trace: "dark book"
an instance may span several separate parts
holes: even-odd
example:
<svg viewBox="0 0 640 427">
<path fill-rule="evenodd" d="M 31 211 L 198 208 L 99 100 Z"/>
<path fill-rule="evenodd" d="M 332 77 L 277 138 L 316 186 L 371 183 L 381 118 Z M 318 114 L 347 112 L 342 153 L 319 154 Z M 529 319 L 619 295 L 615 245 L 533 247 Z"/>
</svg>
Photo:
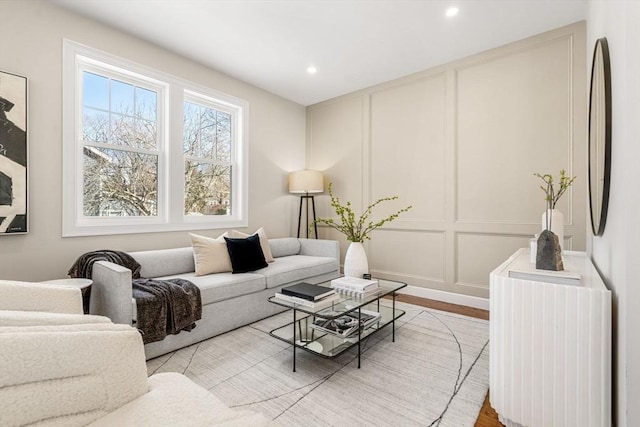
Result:
<svg viewBox="0 0 640 427">
<path fill-rule="evenodd" d="M 335 293 L 334 289 L 322 286 L 314 285 L 307 283 L 300 283 L 295 285 L 289 286 L 282 288 L 281 292 L 282 294 L 296 297 L 311 301 L 317 301 Z"/>
</svg>

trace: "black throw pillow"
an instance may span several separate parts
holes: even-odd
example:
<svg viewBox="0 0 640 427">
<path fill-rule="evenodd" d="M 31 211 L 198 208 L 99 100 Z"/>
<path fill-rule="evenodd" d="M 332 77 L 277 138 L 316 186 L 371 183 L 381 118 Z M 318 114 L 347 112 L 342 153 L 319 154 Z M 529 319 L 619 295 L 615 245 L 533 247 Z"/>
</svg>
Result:
<svg viewBox="0 0 640 427">
<path fill-rule="evenodd" d="M 244 238 L 230 238 L 224 237 L 226 243 L 232 266 L 232 274 L 254 271 L 268 266 L 263 253 L 260 243 L 259 236 L 257 234 Z"/>
</svg>

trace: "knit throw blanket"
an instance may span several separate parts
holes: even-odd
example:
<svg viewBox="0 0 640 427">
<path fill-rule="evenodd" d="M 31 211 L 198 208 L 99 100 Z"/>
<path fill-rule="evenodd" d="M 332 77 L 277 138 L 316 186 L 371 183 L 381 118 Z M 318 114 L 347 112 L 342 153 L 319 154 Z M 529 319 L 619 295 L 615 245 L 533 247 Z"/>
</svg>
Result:
<svg viewBox="0 0 640 427">
<path fill-rule="evenodd" d="M 84 278 L 91 279 L 93 264 L 98 261 L 107 261 L 126 267 L 132 271 L 132 278 L 136 279 L 140 277 L 140 272 L 141 266 L 135 259 L 125 252 L 110 250 L 98 250 L 85 253 L 78 258 L 68 271 L 68 275 L 72 278 Z"/>
<path fill-rule="evenodd" d="M 202 309 L 200 289 L 189 281 L 179 278 L 166 280 L 146 279 L 137 279 L 133 281 L 133 293 L 137 306 L 137 328 L 141 331 L 144 344 L 164 339 L 168 334 L 177 334 L 181 331 L 190 331 L 196 326 L 195 322 L 201 319 Z"/>
<path fill-rule="evenodd" d="M 92 278 L 92 272 L 93 264 L 98 261 L 108 261 L 126 267 L 132 271 L 132 295 L 136 302 L 137 314 L 137 327 L 142 334 L 144 344 L 162 340 L 169 334 L 178 334 L 181 330 L 190 331 L 195 327 L 195 322 L 201 319 L 202 308 L 200 290 L 197 286 L 186 280 L 180 279 L 160 280 L 140 278 L 141 266 L 135 259 L 125 252 L 110 250 L 98 250 L 83 254 L 79 257 L 68 271 L 68 275 L 73 278 Z"/>
</svg>

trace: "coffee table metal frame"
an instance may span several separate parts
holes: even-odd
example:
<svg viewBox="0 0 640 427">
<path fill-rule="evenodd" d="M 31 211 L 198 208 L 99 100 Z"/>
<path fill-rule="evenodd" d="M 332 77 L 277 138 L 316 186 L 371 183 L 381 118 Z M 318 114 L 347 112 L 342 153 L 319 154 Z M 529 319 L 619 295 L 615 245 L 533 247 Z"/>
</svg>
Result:
<svg viewBox="0 0 640 427">
<path fill-rule="evenodd" d="M 405 312 L 395 307 L 396 291 L 408 286 L 404 283 L 379 279 L 379 290 L 377 294 L 362 298 L 344 296 L 331 305 L 332 315 L 322 314 L 322 319 L 334 319 L 351 312 L 357 311 L 359 320 L 362 314 L 362 309 L 368 309 L 382 314 L 380 320 L 365 330 L 358 328 L 357 340 L 355 337 L 342 338 L 336 335 L 310 328 L 309 323 L 309 318 L 315 319 L 319 312 L 327 310 L 327 308 L 317 310 L 298 304 L 280 300 L 274 296 L 269 298 L 269 302 L 291 309 L 293 313 L 293 321 L 270 331 L 270 335 L 292 345 L 293 357 L 293 372 L 296 372 L 296 349 L 299 348 L 324 358 L 333 358 L 356 345 L 358 349 L 358 369 L 361 365 L 361 342 L 365 338 L 390 324 L 392 328 L 392 342 L 395 342 L 395 320 L 403 316 Z M 392 297 L 392 307 L 380 306 L 380 299 L 388 295 Z M 298 318 L 298 313 L 307 314 L 303 318 Z M 329 282 L 319 285 L 330 286 Z M 286 331 L 293 331 L 292 336 Z"/>
</svg>

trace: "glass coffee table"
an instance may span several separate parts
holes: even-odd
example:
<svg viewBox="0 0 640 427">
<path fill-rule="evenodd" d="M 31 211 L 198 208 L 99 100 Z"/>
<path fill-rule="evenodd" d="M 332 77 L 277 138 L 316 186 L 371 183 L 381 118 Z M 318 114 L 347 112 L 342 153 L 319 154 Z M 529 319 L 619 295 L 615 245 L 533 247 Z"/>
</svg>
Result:
<svg viewBox="0 0 640 427">
<path fill-rule="evenodd" d="M 361 364 L 361 343 L 363 339 L 390 325 L 392 329 L 392 342 L 395 342 L 395 321 L 406 313 L 395 307 L 396 292 L 408 285 L 404 283 L 378 279 L 379 291 L 372 295 L 360 298 L 340 294 L 341 298 L 333 302 L 331 307 L 315 310 L 300 304 L 281 300 L 275 297 L 269 297 L 269 302 L 291 309 L 293 313 L 293 321 L 270 331 L 270 335 L 285 342 L 291 344 L 293 352 L 293 371 L 296 371 L 296 349 L 301 349 L 324 358 L 333 358 L 356 345 L 358 349 L 358 369 Z M 314 323 L 339 319 L 346 315 L 359 320 L 374 318 L 372 323 L 362 328 L 356 326 L 357 331 L 346 337 L 320 329 Z M 388 295 L 392 297 L 392 303 L 391 307 L 380 304 L 380 299 Z M 330 287 L 330 281 L 318 285 Z"/>
</svg>

